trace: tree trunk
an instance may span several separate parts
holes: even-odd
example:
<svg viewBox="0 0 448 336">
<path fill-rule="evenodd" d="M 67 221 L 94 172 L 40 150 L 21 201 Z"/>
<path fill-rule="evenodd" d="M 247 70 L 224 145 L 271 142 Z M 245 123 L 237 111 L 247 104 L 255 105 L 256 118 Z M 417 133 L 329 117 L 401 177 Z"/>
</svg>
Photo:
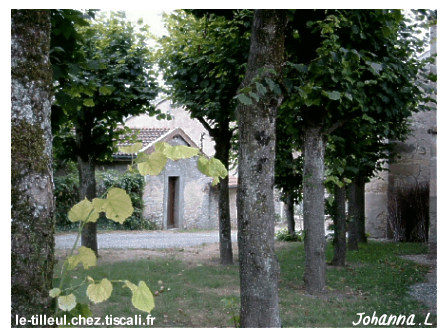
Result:
<svg viewBox="0 0 448 336">
<path fill-rule="evenodd" d="M 231 235 L 230 201 L 229 200 L 229 180 L 228 175 L 218 184 L 219 192 L 219 230 L 220 252 L 220 263 L 224 265 L 233 264 L 233 257 Z M 215 148 L 216 152 L 215 157 L 221 161 L 228 171 L 229 163 L 229 152 L 230 148 L 231 134 L 228 130 L 229 126 L 227 121 L 227 125 L 220 125 L 221 132 L 221 136 L 215 140 L 216 144 Z"/>
<path fill-rule="evenodd" d="M 96 197 L 95 164 L 93 158 L 90 157 L 86 160 L 78 155 L 78 161 L 79 183 L 80 183 L 79 192 L 80 200 L 82 201 L 86 198 L 90 201 Z M 98 257 L 97 230 L 97 223 L 88 222 L 90 223 L 86 223 L 82 231 L 81 238 L 81 245 L 92 249 L 95 253 Z"/>
<path fill-rule="evenodd" d="M 289 235 L 294 235 L 295 233 L 295 229 L 294 208 L 294 204 L 293 193 L 291 192 L 287 192 L 286 197 L 286 218 L 288 230 Z"/>
<path fill-rule="evenodd" d="M 333 265 L 338 266 L 345 266 L 346 256 L 346 220 L 345 207 L 346 195 L 345 186 L 341 187 L 335 185 L 335 200 L 334 198 L 335 206 L 334 231 L 335 232 L 334 241 L 334 256 L 332 262 Z"/>
<path fill-rule="evenodd" d="M 52 287 L 54 260 L 54 209 L 52 163 L 52 139 L 50 119 L 52 92 L 52 69 L 49 59 L 50 37 L 50 10 L 11 10 L 11 17 L 11 327 L 43 327 L 45 326 L 28 324 L 32 316 L 41 314 L 50 317 L 54 314 L 52 300 L 49 296 L 49 291 Z M 16 324 L 16 318 L 23 318 L 27 321 L 24 325 Z"/>
<path fill-rule="evenodd" d="M 362 174 L 355 179 L 356 191 L 356 205 L 358 209 L 358 214 L 359 218 L 358 225 L 358 242 L 362 243 L 366 243 L 367 241 L 365 229 L 365 178 Z"/>
<path fill-rule="evenodd" d="M 240 271 L 241 327 L 281 327 L 278 303 L 278 286 L 279 266 L 274 247 L 274 227 L 275 223 L 274 208 L 275 138 L 275 126 L 277 111 L 283 98 L 270 91 L 250 105 L 239 104 L 237 112 L 240 134 L 238 198 L 237 202 L 238 216 L 238 240 Z M 267 77 L 278 83 L 281 79 L 281 75 L 284 52 L 284 31 L 287 19 L 285 10 L 255 10 L 251 40 L 251 45 L 246 76 L 241 87 L 249 86 L 253 78 L 258 75 L 258 70 L 263 68 L 275 70 L 276 75 L 266 71 L 262 73 L 260 81 Z"/>
<path fill-rule="evenodd" d="M 348 187 L 348 214 L 349 218 L 348 227 L 349 231 L 348 238 L 348 250 L 358 250 L 358 231 L 359 213 L 359 209 L 356 204 L 357 190 L 354 180 Z"/>
<path fill-rule="evenodd" d="M 304 190 L 303 213 L 305 237 L 304 241 L 305 249 L 305 268 L 304 279 L 306 291 L 311 294 L 325 292 L 326 271 L 325 258 L 325 250 L 326 246 L 324 222 L 325 218 L 324 193 L 325 193 L 324 182 L 324 161 L 326 145 L 322 126 L 318 125 L 310 125 L 305 129 L 304 142 L 305 151 L 304 166 Z"/>
</svg>

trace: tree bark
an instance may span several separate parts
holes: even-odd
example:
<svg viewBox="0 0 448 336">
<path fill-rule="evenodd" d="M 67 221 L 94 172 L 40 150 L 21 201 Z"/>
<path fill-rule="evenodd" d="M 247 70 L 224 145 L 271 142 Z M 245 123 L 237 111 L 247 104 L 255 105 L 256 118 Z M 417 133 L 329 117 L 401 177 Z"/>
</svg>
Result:
<svg viewBox="0 0 448 336">
<path fill-rule="evenodd" d="M 335 200 L 334 198 L 335 206 L 334 231 L 335 232 L 334 241 L 334 256 L 332 262 L 333 265 L 338 266 L 345 266 L 346 256 L 346 220 L 345 207 L 346 195 L 345 186 L 341 187 L 335 185 Z"/>
<path fill-rule="evenodd" d="M 348 187 L 348 211 L 349 221 L 348 227 L 349 231 L 348 236 L 348 250 L 358 250 L 358 231 L 359 213 L 359 209 L 356 204 L 357 188 L 354 180 Z"/>
<path fill-rule="evenodd" d="M 325 287 L 326 276 L 325 253 L 326 245 L 324 224 L 325 218 L 324 193 L 325 193 L 324 182 L 324 173 L 325 167 L 324 162 L 326 143 L 322 125 L 312 124 L 305 129 L 304 140 L 305 153 L 304 164 L 304 191 L 303 212 L 305 237 L 304 241 L 305 249 L 305 268 L 304 279 L 306 291 L 311 294 L 325 292 Z"/>
<path fill-rule="evenodd" d="M 288 230 L 289 235 L 294 235 L 295 233 L 295 229 L 294 208 L 294 200 L 292 192 L 287 192 L 286 197 L 286 218 Z"/>
<path fill-rule="evenodd" d="M 239 161 L 239 176 L 237 200 L 238 218 L 238 240 L 240 271 L 241 327 L 281 327 L 278 303 L 278 286 L 279 266 L 274 247 L 274 227 L 275 223 L 274 208 L 275 139 L 275 127 L 277 112 L 283 98 L 270 91 L 250 105 L 239 105 L 237 113 L 240 136 Z M 247 72 L 241 87 L 249 86 L 253 78 L 258 74 L 258 70 L 263 68 L 275 70 L 276 74 L 266 71 L 262 73 L 260 81 L 267 77 L 278 83 L 282 77 L 281 73 L 284 54 L 284 31 L 287 21 L 286 10 L 255 10 Z"/>
<path fill-rule="evenodd" d="M 233 257 L 231 235 L 230 201 L 229 198 L 229 180 L 228 175 L 218 184 L 219 192 L 219 230 L 220 252 L 220 263 L 224 265 L 233 264 Z M 227 170 L 229 166 L 229 154 L 231 143 L 231 133 L 229 130 L 229 123 L 220 124 L 220 129 L 219 136 L 214 138 L 216 144 L 215 147 L 216 152 L 215 157 L 221 161 Z"/>
<path fill-rule="evenodd" d="M 362 174 L 355 179 L 356 191 L 356 205 L 358 209 L 358 214 L 359 218 L 358 225 L 358 242 L 363 243 L 367 243 L 365 228 L 365 178 Z"/>
<path fill-rule="evenodd" d="M 79 156 L 78 157 L 78 163 L 79 181 L 80 185 L 79 190 L 80 202 L 86 198 L 90 201 L 96 197 L 95 164 L 93 158 L 90 157 L 86 160 Z M 81 245 L 92 249 L 95 253 L 98 257 L 97 229 L 97 223 L 90 222 L 85 224 L 81 234 Z"/>
<path fill-rule="evenodd" d="M 11 327 L 45 327 L 40 325 L 24 324 L 16 324 L 16 318 L 25 318 L 28 322 L 32 316 L 41 314 L 50 317 L 54 314 L 52 300 L 49 296 L 49 291 L 52 287 L 54 260 L 54 208 L 52 162 L 52 139 L 50 117 L 52 93 L 52 68 L 49 60 L 50 38 L 50 10 L 11 10 L 11 17 Z"/>
</svg>

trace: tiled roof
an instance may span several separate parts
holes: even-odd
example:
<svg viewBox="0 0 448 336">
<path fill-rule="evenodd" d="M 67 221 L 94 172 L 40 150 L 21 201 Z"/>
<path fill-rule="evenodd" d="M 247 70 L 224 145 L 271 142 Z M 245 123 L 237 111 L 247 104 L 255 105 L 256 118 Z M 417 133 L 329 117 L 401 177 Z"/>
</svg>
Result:
<svg viewBox="0 0 448 336">
<path fill-rule="evenodd" d="M 164 135 L 168 133 L 168 132 L 172 130 L 168 128 L 131 128 L 135 135 L 137 132 L 137 142 L 142 142 L 143 145 L 142 148 L 145 148 L 150 144 Z M 127 141 L 126 141 L 119 144 L 118 147 L 133 145 Z M 118 152 L 113 155 L 117 155 L 115 156 L 129 155 L 119 151 Z"/>
</svg>

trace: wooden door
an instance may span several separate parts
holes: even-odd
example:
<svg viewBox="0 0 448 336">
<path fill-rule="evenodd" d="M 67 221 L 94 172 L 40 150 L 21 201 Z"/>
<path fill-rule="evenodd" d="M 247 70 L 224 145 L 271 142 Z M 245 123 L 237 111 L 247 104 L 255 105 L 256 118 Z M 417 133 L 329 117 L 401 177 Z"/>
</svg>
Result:
<svg viewBox="0 0 448 336">
<path fill-rule="evenodd" d="M 167 211 L 168 215 L 167 227 L 168 229 L 177 227 L 176 219 L 177 211 L 177 189 L 176 191 L 178 177 L 169 177 L 168 182 L 168 207 Z"/>
</svg>

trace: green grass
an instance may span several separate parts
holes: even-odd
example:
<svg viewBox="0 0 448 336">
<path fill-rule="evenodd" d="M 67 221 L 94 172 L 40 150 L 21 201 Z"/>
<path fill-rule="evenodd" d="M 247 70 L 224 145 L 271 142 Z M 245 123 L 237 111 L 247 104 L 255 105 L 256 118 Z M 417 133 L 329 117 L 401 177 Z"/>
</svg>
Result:
<svg viewBox="0 0 448 336">
<path fill-rule="evenodd" d="M 407 291 L 412 284 L 423 281 L 429 267 L 399 258 L 399 255 L 426 253 L 425 245 L 406 243 L 384 243 L 371 242 L 359 246 L 359 251 L 348 253 L 347 257 L 348 267 L 327 267 L 327 294 L 319 297 L 306 295 L 303 290 L 304 254 L 303 243 L 293 243 L 278 254 L 282 273 L 280 287 L 280 299 L 283 325 L 287 327 L 353 327 L 352 322 L 358 322 L 360 313 L 365 312 L 365 316 L 372 316 L 375 311 L 377 318 L 384 314 L 389 315 L 415 315 L 414 323 L 424 323 L 426 317 L 425 306 L 407 296 Z M 332 260 L 333 248 L 327 248 L 327 261 Z M 428 321 L 436 327 L 436 316 L 431 315 Z"/>
<path fill-rule="evenodd" d="M 277 252 L 281 268 L 279 289 L 281 316 L 284 327 L 353 327 L 352 322 L 357 322 L 359 318 L 358 313 L 365 312 L 366 316 L 372 316 L 375 310 L 377 318 L 383 314 L 406 315 L 415 314 L 416 327 L 425 320 L 426 315 L 425 306 L 407 296 L 408 287 L 415 283 L 423 281 L 429 268 L 397 257 L 401 254 L 417 254 L 426 252 L 426 247 L 418 244 L 404 243 L 383 243 L 371 242 L 361 246 L 358 252 L 348 252 L 347 258 L 348 266 L 343 268 L 327 267 L 327 294 L 319 296 L 307 295 L 303 289 L 304 251 L 302 242 L 282 243 Z M 78 270 L 76 276 L 80 278 L 87 274 L 96 279 L 103 278 L 129 280 L 137 285 L 140 280 L 145 281 L 153 292 L 160 290 L 160 279 L 165 289 L 155 299 L 156 306 L 152 312 L 155 327 L 234 327 L 232 317 L 239 314 L 239 274 L 237 265 L 228 266 L 204 265 L 193 267 L 175 259 L 152 259 L 138 261 L 109 263 L 85 271 Z M 130 290 L 115 282 L 113 294 L 108 301 L 91 306 L 94 316 L 132 317 L 136 315 L 147 316 L 131 306 Z M 433 323 L 432 328 L 437 326 L 436 316 L 431 315 L 428 322 Z M 329 244 L 327 256 L 329 262 L 332 257 L 333 250 Z"/>
</svg>

